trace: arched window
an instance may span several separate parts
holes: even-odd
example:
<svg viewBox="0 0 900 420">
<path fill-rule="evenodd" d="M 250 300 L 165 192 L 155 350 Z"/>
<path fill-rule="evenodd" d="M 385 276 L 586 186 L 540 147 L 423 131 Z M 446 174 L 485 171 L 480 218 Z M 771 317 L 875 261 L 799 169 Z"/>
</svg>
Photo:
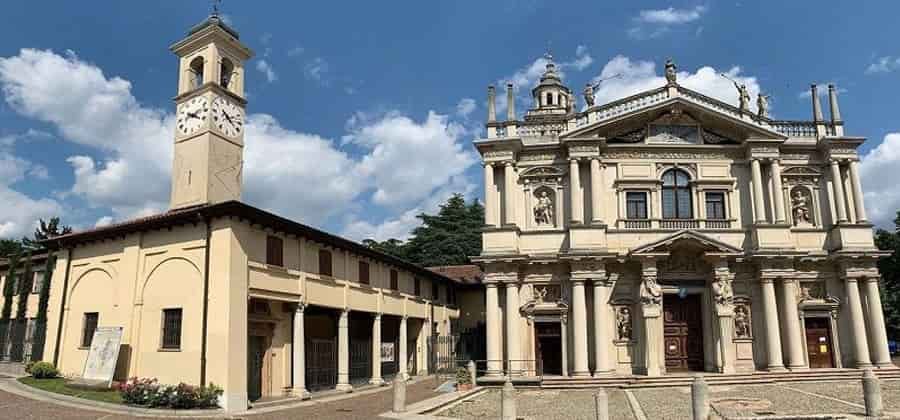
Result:
<svg viewBox="0 0 900 420">
<path fill-rule="evenodd" d="M 234 66 L 232 62 L 227 58 L 223 58 L 220 69 L 220 84 L 223 88 L 228 89 L 230 84 L 232 80 L 232 75 L 234 71 Z"/>
<path fill-rule="evenodd" d="M 552 93 L 548 92 L 546 94 L 546 105 L 553 105 L 553 98 Z"/>
<path fill-rule="evenodd" d="M 662 184 L 662 215 L 664 219 L 692 219 L 692 204 L 691 193 L 688 174 L 681 170 L 677 169 L 673 169 L 663 173 Z"/>
<path fill-rule="evenodd" d="M 204 60 L 202 57 L 198 57 L 191 61 L 190 66 L 190 70 L 193 77 L 192 84 L 192 88 L 197 88 L 203 85 L 205 81 L 204 76 Z"/>
</svg>

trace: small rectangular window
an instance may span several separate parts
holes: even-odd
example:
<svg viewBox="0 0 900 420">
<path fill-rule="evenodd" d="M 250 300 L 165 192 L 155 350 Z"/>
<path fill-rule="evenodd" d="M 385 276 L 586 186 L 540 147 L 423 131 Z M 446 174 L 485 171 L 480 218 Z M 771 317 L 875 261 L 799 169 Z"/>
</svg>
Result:
<svg viewBox="0 0 900 420">
<path fill-rule="evenodd" d="M 40 292 L 43 282 L 43 277 L 44 277 L 42 272 L 34 272 L 33 276 L 34 276 L 32 284 L 32 289 L 31 293 L 33 294 L 37 294 Z"/>
<path fill-rule="evenodd" d="M 647 219 L 647 201 L 645 192 L 626 192 L 626 219 Z"/>
<path fill-rule="evenodd" d="M 266 261 L 268 265 L 283 267 L 283 240 L 278 237 L 269 235 L 271 236 L 267 236 L 267 248 Z"/>
<path fill-rule="evenodd" d="M 414 295 L 419 296 L 421 295 L 421 281 L 418 277 L 414 278 Z"/>
<path fill-rule="evenodd" d="M 725 211 L 725 201 L 724 192 L 705 192 L 706 206 L 706 218 L 712 220 L 723 220 L 726 218 Z"/>
<path fill-rule="evenodd" d="M 358 265 L 359 277 L 359 283 L 369 285 L 370 283 L 370 279 L 369 264 L 361 260 Z"/>
<path fill-rule="evenodd" d="M 84 313 L 83 321 L 83 325 L 81 345 L 82 348 L 89 348 L 91 345 L 94 333 L 97 329 L 99 318 L 99 313 L 95 312 L 91 312 L 89 313 Z"/>
<path fill-rule="evenodd" d="M 397 271 L 392 269 L 391 271 L 390 269 L 390 289 L 393 290 L 399 290 L 399 286 L 398 273 Z"/>
<path fill-rule="evenodd" d="M 332 255 L 330 251 L 322 249 L 324 250 L 319 250 L 319 274 L 326 276 L 333 276 Z"/>
<path fill-rule="evenodd" d="M 181 349 L 182 308 L 177 308 L 175 309 L 163 309 L 163 327 L 161 348 L 170 350 L 175 349 Z"/>
</svg>

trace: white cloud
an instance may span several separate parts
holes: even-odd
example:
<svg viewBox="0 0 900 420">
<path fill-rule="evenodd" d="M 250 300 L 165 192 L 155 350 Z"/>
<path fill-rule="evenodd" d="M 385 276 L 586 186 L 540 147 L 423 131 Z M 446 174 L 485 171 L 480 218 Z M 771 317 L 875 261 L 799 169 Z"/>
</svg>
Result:
<svg viewBox="0 0 900 420">
<path fill-rule="evenodd" d="M 873 63 L 872 63 L 866 68 L 865 73 L 866 74 L 889 73 L 900 69 L 900 57 L 883 56 Z"/>
<path fill-rule="evenodd" d="M 469 188 L 469 183 L 454 181 L 477 160 L 462 139 L 466 130 L 442 115 L 431 112 L 424 121 L 417 121 L 393 111 L 378 118 L 364 118 L 361 114 L 348 124 L 348 134 L 340 144 L 320 136 L 286 129 L 271 115 L 250 114 L 246 128 L 244 197 L 247 202 L 313 225 L 323 223 L 331 218 L 348 218 L 356 209 L 382 205 L 389 212 L 386 216 L 420 207 L 449 183 Z M 104 223 L 163 211 L 168 207 L 174 128 L 172 113 L 143 107 L 132 94 L 130 83 L 118 77 L 106 77 L 99 68 L 72 55 L 64 56 L 48 51 L 26 49 L 14 56 L 0 59 L 0 86 L 6 102 L 19 114 L 52 125 L 64 140 L 87 146 L 90 153 L 68 157 L 75 179 L 68 194 L 84 198 L 89 205 L 108 213 L 96 221 Z M 0 207 L 0 232 L 24 232 L 32 227 L 34 219 L 59 214 L 61 205 L 52 200 L 33 200 L 2 186 L 19 179 L 31 167 L 20 159 L 0 157 L 0 200 L 17 205 Z M 351 143 L 361 156 L 351 155 L 340 147 Z M 372 217 L 367 212 L 353 218 L 364 221 Z"/>
<path fill-rule="evenodd" d="M 673 7 L 662 9 L 641 10 L 638 15 L 633 19 L 634 25 L 627 30 L 627 34 L 631 37 L 637 39 L 650 39 L 658 37 L 666 33 L 674 26 L 683 25 L 694 22 L 699 20 L 707 10 L 706 6 L 700 5 L 689 9 L 677 9 Z M 696 30 L 694 36 L 699 36 L 701 30 Z"/>
<path fill-rule="evenodd" d="M 263 74 L 268 82 L 272 82 L 277 81 L 278 77 L 270 63 L 265 59 L 259 59 L 256 63 L 256 69 Z"/>
<path fill-rule="evenodd" d="M 103 227 L 111 225 L 114 221 L 112 217 L 108 216 L 103 216 L 96 221 L 95 226 L 96 227 Z"/>
<path fill-rule="evenodd" d="M 893 230 L 893 221 L 900 209 L 900 190 L 897 186 L 897 169 L 900 165 L 900 133 L 889 133 L 884 138 L 883 142 L 862 157 L 860 168 L 861 183 L 864 190 L 864 200 L 868 217 L 877 227 Z"/>
<path fill-rule="evenodd" d="M 466 118 L 476 109 L 477 105 L 475 100 L 471 98 L 462 98 L 458 103 L 456 107 L 456 114 L 461 117 Z"/>
<path fill-rule="evenodd" d="M 656 73 L 656 64 L 650 61 L 633 60 L 627 57 L 619 55 L 610 60 L 603 68 L 598 76 L 593 78 L 594 82 L 604 79 L 608 79 L 601 83 L 596 93 L 596 103 L 601 104 L 606 103 L 633 95 L 640 92 L 660 87 L 666 84 L 664 77 Z M 731 104 L 737 106 L 739 101 L 737 91 L 732 82 L 720 75 L 721 71 L 708 66 L 704 66 L 693 72 L 679 71 L 677 75 L 678 83 L 683 86 Z M 752 99 L 761 91 L 756 77 L 743 75 L 740 67 L 735 66 L 723 72 L 729 77 L 747 86 Z M 751 109 L 755 110 L 755 100 L 751 100 Z"/>
<path fill-rule="evenodd" d="M 299 56 L 303 54 L 305 50 L 303 47 L 297 46 L 296 46 L 287 51 L 287 55 L 290 57 L 295 57 Z"/>
<path fill-rule="evenodd" d="M 23 180 L 28 175 L 40 178 L 42 173 L 46 173 L 46 168 L 14 155 L 11 147 L 12 143 L 0 145 L 0 200 L 3 204 L 0 208 L 0 238 L 17 238 L 30 234 L 39 218 L 47 218 L 62 214 L 62 206 L 55 200 L 47 198 L 34 199 L 14 189 L 16 183 Z"/>
<path fill-rule="evenodd" d="M 304 69 L 304 73 L 308 79 L 314 80 L 320 82 L 325 83 L 324 77 L 325 77 L 329 69 L 327 61 L 320 57 L 317 57 L 306 63 Z"/>
</svg>

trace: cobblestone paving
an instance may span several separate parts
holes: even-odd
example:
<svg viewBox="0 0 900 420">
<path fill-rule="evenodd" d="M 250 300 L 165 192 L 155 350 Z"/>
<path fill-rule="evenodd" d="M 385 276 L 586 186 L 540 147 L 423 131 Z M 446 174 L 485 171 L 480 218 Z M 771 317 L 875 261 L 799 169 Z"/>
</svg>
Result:
<svg viewBox="0 0 900 420">
<path fill-rule="evenodd" d="M 735 408 L 724 410 L 723 414 L 730 415 L 789 415 L 812 414 L 864 414 L 860 408 L 839 402 L 823 398 L 819 398 L 790 389 L 796 387 L 796 382 L 785 386 L 773 385 L 752 385 L 728 387 L 713 387 L 711 396 L 712 404 L 716 404 L 717 400 L 763 400 L 772 403 L 766 408 L 741 409 Z"/>
<path fill-rule="evenodd" d="M 238 417 L 250 420 L 299 419 L 328 420 L 366 420 L 377 419 L 380 414 L 391 410 L 392 392 L 390 386 L 383 389 L 374 393 L 354 396 L 350 398 L 261 414 L 249 413 Z M 70 408 L 36 400 L 0 391 L 0 420 L 48 420 L 116 420 L 137 419 L 138 417 L 125 416 Z M 411 404 L 437 395 L 433 390 L 436 386 L 435 380 L 427 380 L 407 386 L 407 403 Z M 149 417 L 139 417 L 144 420 Z M 215 419 L 224 418 L 220 416 Z"/>
<path fill-rule="evenodd" d="M 819 394 L 861 405 L 864 405 L 864 400 L 862 392 L 862 384 L 858 381 L 842 381 L 838 382 L 827 382 L 786 384 L 785 386 Z M 882 382 L 882 396 L 885 410 L 890 411 L 896 411 L 900 412 L 900 380 L 887 380 Z"/>
<path fill-rule="evenodd" d="M 649 419 L 671 420 L 678 419 L 691 419 L 691 413 L 690 389 L 685 387 L 677 387 L 673 388 L 660 388 L 636 389 L 631 391 L 646 414 Z"/>
<path fill-rule="evenodd" d="M 526 419 L 569 420 L 594 419 L 594 391 L 568 390 L 564 391 L 546 390 L 519 390 L 517 394 L 517 415 Z M 489 419 L 500 418 L 500 390 L 491 390 L 470 401 L 461 403 L 437 415 L 458 418 L 462 420 Z M 634 418 L 624 392 L 620 390 L 608 390 L 610 418 L 628 420 Z"/>
</svg>

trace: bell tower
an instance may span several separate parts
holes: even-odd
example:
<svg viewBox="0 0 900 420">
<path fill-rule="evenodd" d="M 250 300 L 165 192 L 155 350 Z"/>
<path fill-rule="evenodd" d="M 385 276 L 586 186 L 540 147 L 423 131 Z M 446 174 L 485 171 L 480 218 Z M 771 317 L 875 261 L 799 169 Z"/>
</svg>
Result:
<svg viewBox="0 0 900 420">
<path fill-rule="evenodd" d="M 169 47 L 179 58 L 178 94 L 175 98 L 176 116 L 170 209 L 174 209 L 241 199 L 245 113 L 247 101 L 244 96 L 244 64 L 254 53 L 240 42 L 238 33 L 223 22 L 215 11 L 211 16 L 191 29 L 186 37 Z"/>
</svg>

